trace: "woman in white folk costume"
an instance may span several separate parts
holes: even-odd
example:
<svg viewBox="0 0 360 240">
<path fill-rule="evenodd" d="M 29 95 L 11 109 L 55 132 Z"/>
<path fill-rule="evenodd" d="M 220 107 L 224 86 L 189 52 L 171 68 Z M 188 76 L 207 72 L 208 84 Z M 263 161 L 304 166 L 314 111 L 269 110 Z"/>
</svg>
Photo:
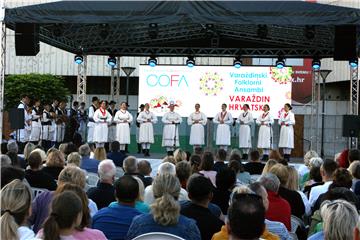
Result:
<svg viewBox="0 0 360 240">
<path fill-rule="evenodd" d="M 279 120 L 279 124 L 281 125 L 280 134 L 279 144 L 279 148 L 283 148 L 284 158 L 285 160 L 289 161 L 290 159 L 291 150 L 294 148 L 294 130 L 293 126 L 295 125 L 295 118 L 294 113 L 290 110 L 292 110 L 292 106 L 288 103 L 287 102 L 284 106 L 284 113 L 283 111 Z"/>
<path fill-rule="evenodd" d="M 272 134 L 273 136 L 272 129 L 273 119 L 270 113 L 270 109 L 269 105 L 265 104 L 263 108 L 264 110 L 263 114 L 259 115 L 259 116 L 256 121 L 257 124 L 260 125 L 258 137 L 258 143 L 257 147 L 263 150 L 263 156 L 262 161 L 267 161 L 268 160 L 269 152 L 272 147 L 273 142 L 272 141 Z"/>
<path fill-rule="evenodd" d="M 55 132 L 53 127 L 52 126 L 53 116 L 54 118 L 54 112 L 51 112 L 51 106 L 48 102 L 44 105 L 44 109 L 42 115 L 42 124 L 41 122 L 42 128 L 42 136 L 41 136 L 43 148 L 44 146 L 45 150 L 48 150 L 51 146 L 51 141 L 53 140 Z"/>
<path fill-rule="evenodd" d="M 116 107 L 115 109 L 116 102 L 114 101 L 110 101 L 108 111 L 112 117 L 112 121 L 109 123 L 108 130 L 108 142 L 111 143 L 114 141 L 116 141 L 116 124 L 114 120 L 115 115 L 117 111 Z"/>
<path fill-rule="evenodd" d="M 93 119 L 95 123 L 94 131 L 93 140 L 96 144 L 96 147 L 104 147 L 104 145 L 108 140 L 108 124 L 112 122 L 112 118 L 111 114 L 107 111 L 106 106 L 106 100 L 105 102 L 104 100 L 100 102 L 100 108 L 95 111 L 93 117 Z"/>
<path fill-rule="evenodd" d="M 133 116 L 126 110 L 127 108 L 126 102 L 122 102 L 120 106 L 120 110 L 117 111 L 115 115 L 114 120 L 117 124 L 116 129 L 116 139 L 120 144 L 120 150 L 125 152 L 125 148 L 126 144 L 130 144 L 130 124 L 131 124 L 133 120 Z"/>
<path fill-rule="evenodd" d="M 198 104 L 195 104 L 195 112 L 194 112 L 187 118 L 188 125 L 191 125 L 190 138 L 189 143 L 191 146 L 192 144 L 194 149 L 198 147 L 200 147 L 205 144 L 204 137 L 204 126 L 205 126 L 207 122 L 207 118 L 205 114 L 201 112 L 200 111 L 200 104 L 196 103 Z"/>
<path fill-rule="evenodd" d="M 136 122 L 136 139 L 138 151 L 137 153 L 140 154 L 142 151 L 145 155 L 145 151 L 142 147 L 142 145 L 139 141 L 139 138 L 140 124 L 137 120 Z M 145 106 L 144 104 L 140 104 L 139 108 L 140 110 L 141 111 L 137 112 L 136 119 L 137 119 L 140 113 L 144 111 Z"/>
<path fill-rule="evenodd" d="M 139 137 L 138 142 L 140 143 L 144 153 L 144 156 L 150 156 L 149 152 L 151 144 L 155 143 L 154 142 L 154 138 L 153 125 L 157 123 L 157 117 L 151 112 L 149 110 L 150 106 L 147 102 L 144 107 L 144 111 L 140 112 L 137 118 L 137 122 L 140 123 L 139 133 Z"/>
<path fill-rule="evenodd" d="M 181 116 L 178 113 L 174 112 L 175 105 L 172 101 L 169 106 L 170 111 L 164 114 L 162 118 L 162 122 L 164 123 L 163 133 L 162 146 L 166 148 L 168 156 L 169 155 L 173 155 L 175 148 L 179 146 L 179 136 L 178 125 L 181 124 L 182 120 Z"/>
<path fill-rule="evenodd" d="M 41 135 L 41 131 L 42 127 L 41 122 L 41 118 L 42 114 L 40 110 L 40 100 L 35 100 L 35 102 L 34 106 L 32 110 L 32 121 L 31 128 L 30 141 L 36 144 L 40 141 Z"/>
<path fill-rule="evenodd" d="M 229 145 L 231 145 L 231 138 L 230 125 L 233 124 L 233 119 L 231 113 L 226 111 L 227 106 L 226 104 L 222 104 L 221 109 L 222 107 L 222 111 L 216 115 L 214 119 L 214 123 L 218 124 L 217 128 L 216 137 L 216 144 L 220 149 L 224 149 L 226 152 Z"/>
<path fill-rule="evenodd" d="M 26 142 L 30 141 L 31 132 L 32 122 L 32 107 L 28 107 L 25 112 L 25 118 L 24 135 L 24 141 Z"/>
<path fill-rule="evenodd" d="M 252 147 L 251 134 L 251 124 L 252 124 L 254 120 L 252 115 L 250 111 L 249 110 L 249 105 L 244 103 L 243 108 L 243 112 L 241 113 L 236 121 L 240 124 L 239 133 L 239 147 L 242 151 L 243 155 L 242 159 L 247 161 L 249 152 Z"/>
<path fill-rule="evenodd" d="M 92 100 L 92 104 L 89 108 L 88 111 L 88 121 L 87 128 L 88 126 L 87 141 L 89 143 L 93 143 L 94 131 L 95 123 L 93 117 L 94 114 L 98 106 L 98 101 L 100 100 L 96 97 L 93 97 Z"/>
<path fill-rule="evenodd" d="M 58 145 L 64 141 L 65 131 L 65 124 L 67 120 L 67 115 L 65 110 L 66 108 L 66 103 L 65 101 L 61 101 L 59 104 L 59 106 L 57 107 L 55 112 L 57 117 L 56 118 L 56 141 Z"/>
</svg>

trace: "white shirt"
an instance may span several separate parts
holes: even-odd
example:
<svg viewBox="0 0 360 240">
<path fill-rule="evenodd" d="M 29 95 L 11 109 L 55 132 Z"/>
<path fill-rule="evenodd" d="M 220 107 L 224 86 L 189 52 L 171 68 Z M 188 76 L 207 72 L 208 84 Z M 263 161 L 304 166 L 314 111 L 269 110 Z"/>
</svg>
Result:
<svg viewBox="0 0 360 240">
<path fill-rule="evenodd" d="M 309 199 L 310 205 L 313 206 L 320 195 L 328 191 L 329 186 L 332 184 L 332 181 L 327 181 L 329 182 L 325 182 L 323 185 L 312 187 L 310 192 Z"/>
<path fill-rule="evenodd" d="M 19 237 L 19 240 L 33 240 L 38 239 L 40 238 L 36 238 L 34 232 L 28 227 L 24 226 L 20 226 L 17 230 L 17 233 Z"/>
</svg>

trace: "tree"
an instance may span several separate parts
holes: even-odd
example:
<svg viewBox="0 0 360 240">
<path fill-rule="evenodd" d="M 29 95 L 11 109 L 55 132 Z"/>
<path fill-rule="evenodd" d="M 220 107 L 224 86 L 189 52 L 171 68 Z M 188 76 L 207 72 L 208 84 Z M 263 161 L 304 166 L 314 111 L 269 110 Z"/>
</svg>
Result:
<svg viewBox="0 0 360 240">
<path fill-rule="evenodd" d="M 47 102 L 52 102 L 53 99 L 66 100 L 66 97 L 70 94 L 69 90 L 65 86 L 64 81 L 61 77 L 48 74 L 40 74 L 32 73 L 30 74 L 12 75 L 6 76 L 5 80 L 4 91 L 5 109 L 13 108 L 17 106 L 20 100 L 20 96 L 23 94 L 28 94 L 30 98 L 40 99 L 42 103 Z"/>
</svg>

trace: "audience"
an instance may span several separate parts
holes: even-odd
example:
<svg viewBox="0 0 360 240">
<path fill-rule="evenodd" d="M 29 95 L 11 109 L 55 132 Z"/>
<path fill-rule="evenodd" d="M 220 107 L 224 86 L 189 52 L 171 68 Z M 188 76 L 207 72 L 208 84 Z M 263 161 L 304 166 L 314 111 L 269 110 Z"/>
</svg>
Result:
<svg viewBox="0 0 360 240">
<path fill-rule="evenodd" d="M 279 164 L 280 163 L 287 165 L 287 160 L 284 159 L 281 155 L 278 149 L 272 149 L 271 151 L 270 149 L 269 158 L 270 159 L 276 160 Z"/>
<path fill-rule="evenodd" d="M 1 166 L 1 188 L 5 186 L 7 184 L 16 179 L 18 179 L 26 184 L 28 184 L 25 178 L 25 174 L 24 170 L 18 167 L 15 167 L 11 165 L 7 166 Z"/>
<path fill-rule="evenodd" d="M 144 202 L 144 185 L 140 178 L 133 176 L 134 179 L 138 182 L 139 188 L 139 193 L 135 203 L 135 208 L 139 211 L 143 213 L 149 213 L 150 211 L 150 206 L 145 203 Z"/>
<path fill-rule="evenodd" d="M 350 165 L 348 169 L 351 174 L 353 178 L 352 181 L 352 185 L 351 189 L 354 191 L 355 190 L 355 186 L 358 181 L 360 180 L 360 161 L 353 161 Z"/>
<path fill-rule="evenodd" d="M 310 170 L 308 180 L 305 182 L 300 182 L 300 186 L 303 187 L 303 191 L 307 196 L 309 199 L 309 193 L 310 195 L 311 188 L 316 186 L 323 185 L 322 178 L 320 170 L 322 163 L 323 165 L 323 161 L 321 158 L 315 157 L 317 158 L 312 158 L 310 161 Z"/>
<path fill-rule="evenodd" d="M 277 161 L 273 159 L 269 159 L 266 163 L 261 174 L 262 175 L 263 175 L 270 172 L 270 169 L 275 165 L 279 163 Z"/>
<path fill-rule="evenodd" d="M 114 164 L 118 167 L 122 167 L 123 166 L 123 162 L 126 157 L 126 155 L 122 152 L 120 150 L 120 143 L 117 141 L 113 141 L 110 145 L 110 151 L 107 155 L 107 159 L 109 159 L 113 160 Z"/>
<path fill-rule="evenodd" d="M 358 149 L 350 149 L 348 154 L 348 158 L 349 166 L 352 162 L 356 161 L 360 161 L 360 150 Z"/>
<path fill-rule="evenodd" d="M 145 187 L 151 185 L 152 181 L 152 179 L 146 178 L 141 174 L 139 173 L 138 168 L 138 163 L 137 159 L 133 156 L 129 156 L 125 158 L 123 162 L 124 175 L 128 175 L 135 176 L 139 177 L 143 182 Z"/>
<path fill-rule="evenodd" d="M 229 168 L 232 170 L 236 173 L 237 183 L 245 185 L 250 184 L 252 180 L 251 179 L 251 175 L 247 172 L 246 172 L 242 163 L 241 164 L 241 159 L 237 160 L 239 161 L 234 160 L 230 161 L 229 164 Z"/>
<path fill-rule="evenodd" d="M 165 232 L 190 240 L 194 240 L 201 239 L 199 230 L 194 220 L 188 218 L 184 216 L 180 215 L 180 206 L 177 201 L 179 197 L 181 187 L 178 179 L 173 174 L 161 174 L 155 177 L 152 187 L 155 199 L 155 201 L 151 206 L 151 213 L 138 216 L 134 218 L 127 235 L 126 239 L 132 239 L 147 232 Z"/>
<path fill-rule="evenodd" d="M 18 156 L 18 146 L 16 142 L 14 141 L 9 141 L 7 145 L 7 155 L 11 158 L 12 162 L 12 165 L 15 166 L 25 169 L 26 167 L 26 163 L 23 157 Z"/>
<path fill-rule="evenodd" d="M 214 194 L 213 199 L 210 201 L 220 207 L 223 214 L 226 216 L 229 205 L 229 201 L 232 190 L 236 183 L 236 175 L 234 171 L 228 168 L 226 168 L 219 172 L 216 176 L 216 189 L 214 190 Z"/>
<path fill-rule="evenodd" d="M 200 155 L 193 155 L 190 157 L 191 171 L 192 174 L 197 173 L 200 171 L 201 157 Z"/>
<path fill-rule="evenodd" d="M 104 147 L 97 147 L 94 151 L 94 159 L 99 160 L 97 161 L 102 161 L 102 160 L 106 159 L 107 155 L 106 157 L 106 151 Z"/>
<path fill-rule="evenodd" d="M 138 162 L 138 170 L 141 175 L 143 175 L 144 178 L 146 182 L 149 182 L 151 184 L 153 180 L 151 176 L 152 169 L 151 166 L 150 162 L 146 160 L 142 160 Z"/>
<path fill-rule="evenodd" d="M 212 153 L 210 152 L 204 152 L 204 154 L 202 156 L 199 173 L 208 178 L 209 178 L 213 185 L 216 187 L 216 176 L 217 172 L 213 170 L 214 164 L 214 157 Z"/>
<path fill-rule="evenodd" d="M 79 154 L 80 154 L 82 158 L 80 168 L 85 170 L 88 172 L 97 173 L 98 169 L 99 161 L 90 157 L 91 150 L 88 144 L 84 144 L 79 147 Z"/>
<path fill-rule="evenodd" d="M 213 167 L 213 170 L 217 172 L 218 172 L 223 169 L 227 167 L 227 164 L 225 164 L 226 156 L 227 156 L 227 152 L 223 149 L 219 149 L 217 152 L 216 159 L 216 161 Z"/>
<path fill-rule="evenodd" d="M 99 163 L 98 169 L 99 181 L 96 187 L 94 187 L 90 188 L 87 192 L 88 197 L 94 201 L 99 209 L 101 209 L 108 206 L 111 202 L 115 201 L 115 195 L 114 197 L 115 190 L 113 186 L 114 180 L 115 180 L 116 168 L 112 160 L 104 160 Z"/>
<path fill-rule="evenodd" d="M 179 148 L 177 148 L 174 152 L 175 166 L 176 164 L 177 163 L 183 161 L 187 161 L 187 155 L 185 151 Z"/>
<path fill-rule="evenodd" d="M 300 180 L 300 182 L 305 182 L 309 180 L 308 175 L 309 177 L 310 165 L 310 160 L 313 158 L 317 158 L 319 157 L 317 153 L 313 150 L 309 150 L 311 151 L 306 152 L 304 156 L 304 165 L 302 165 L 297 169 L 299 174 L 300 179 L 303 179 L 304 177 L 304 180 Z"/>
<path fill-rule="evenodd" d="M 57 180 L 60 173 L 64 168 L 65 164 L 65 160 L 63 154 L 58 150 L 54 150 L 56 151 L 52 151 L 47 157 L 46 165 L 47 166 L 43 167 L 42 171 L 48 174 Z"/>
<path fill-rule="evenodd" d="M 0 154 L 1 163 L 1 167 L 7 166 L 11 166 L 12 164 L 11 160 L 9 156 L 5 154 Z"/>
<path fill-rule="evenodd" d="M 246 163 L 244 166 L 245 171 L 248 172 L 252 175 L 258 175 L 262 174 L 263 169 L 265 165 L 265 164 L 260 161 L 260 153 L 256 150 L 250 152 L 250 162 Z"/>
<path fill-rule="evenodd" d="M 189 162 L 185 161 L 181 161 L 176 164 L 176 175 L 178 178 L 180 182 L 181 186 L 182 189 L 186 189 L 187 185 L 187 182 L 191 174 L 191 166 Z"/>
<path fill-rule="evenodd" d="M 82 166 L 81 165 L 81 155 L 77 152 L 72 152 L 67 155 L 67 165 L 72 165 L 78 167 Z"/>
<path fill-rule="evenodd" d="M 29 142 L 25 145 L 24 150 L 24 159 L 25 163 L 28 163 L 28 159 L 30 155 L 31 152 L 36 149 L 36 145 L 30 142 Z"/>
</svg>

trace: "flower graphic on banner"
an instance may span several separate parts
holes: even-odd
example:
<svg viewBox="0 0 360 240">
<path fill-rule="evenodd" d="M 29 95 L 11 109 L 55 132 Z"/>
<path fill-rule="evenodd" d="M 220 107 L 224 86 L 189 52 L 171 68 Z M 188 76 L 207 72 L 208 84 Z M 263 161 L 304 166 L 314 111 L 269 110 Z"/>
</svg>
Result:
<svg viewBox="0 0 360 240">
<path fill-rule="evenodd" d="M 223 89 L 224 84 L 223 80 L 219 74 L 215 72 L 214 73 L 208 72 L 206 72 L 200 79 L 200 90 L 207 96 L 217 96 Z"/>
<path fill-rule="evenodd" d="M 176 107 L 180 107 L 182 104 L 181 100 L 174 100 L 170 99 L 170 100 L 165 96 L 161 96 L 156 98 L 151 99 L 149 103 L 150 107 L 154 109 L 154 111 L 159 113 L 162 112 L 166 112 L 168 107 L 171 103 L 176 105 L 174 106 Z"/>
<path fill-rule="evenodd" d="M 292 82 L 293 78 L 292 76 L 293 72 L 292 68 L 290 67 L 285 67 L 280 69 L 276 67 L 271 67 L 270 70 L 270 74 L 273 81 L 278 83 L 281 84 L 286 84 Z"/>
<path fill-rule="evenodd" d="M 278 118 L 280 119 L 282 112 L 286 111 L 284 110 L 286 109 L 282 108 L 278 111 Z"/>
</svg>

